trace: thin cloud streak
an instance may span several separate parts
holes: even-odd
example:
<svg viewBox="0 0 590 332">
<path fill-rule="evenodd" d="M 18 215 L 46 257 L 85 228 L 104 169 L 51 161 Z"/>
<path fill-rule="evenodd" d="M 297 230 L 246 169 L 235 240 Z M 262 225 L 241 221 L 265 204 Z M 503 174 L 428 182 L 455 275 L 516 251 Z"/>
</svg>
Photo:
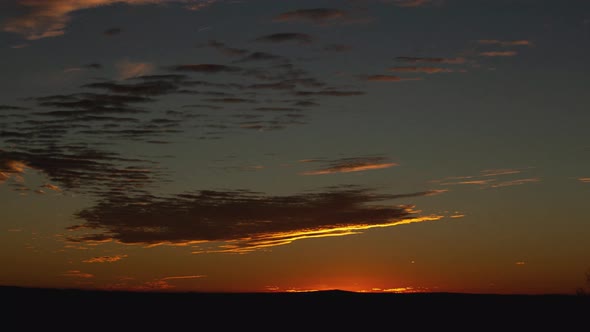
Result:
<svg viewBox="0 0 590 332">
<path fill-rule="evenodd" d="M 6 21 L 2 27 L 3 31 L 19 34 L 30 40 L 34 40 L 51 37 L 56 37 L 65 34 L 66 28 L 71 18 L 71 14 L 77 11 L 111 5 L 118 4 L 140 5 L 172 3 L 185 3 L 192 6 L 191 9 L 197 9 L 197 6 L 205 3 L 209 4 L 213 3 L 212 1 L 192 0 L 79 0 L 75 1 L 69 0 L 19 0 L 18 3 L 25 13 L 20 16 L 11 18 Z M 104 32 L 108 35 L 113 35 L 117 33 L 110 29 Z"/>
</svg>

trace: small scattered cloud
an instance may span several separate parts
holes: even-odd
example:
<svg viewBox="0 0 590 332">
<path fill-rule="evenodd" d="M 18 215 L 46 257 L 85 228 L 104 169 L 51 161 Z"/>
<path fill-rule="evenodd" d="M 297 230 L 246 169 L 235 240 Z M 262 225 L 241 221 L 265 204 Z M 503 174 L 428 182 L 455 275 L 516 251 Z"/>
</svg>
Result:
<svg viewBox="0 0 590 332">
<path fill-rule="evenodd" d="M 362 76 L 362 79 L 373 82 L 394 82 L 409 81 L 413 81 L 422 80 L 422 78 L 418 77 L 414 77 L 410 78 L 397 76 L 393 75 L 382 75 L 378 74 L 380 75 L 372 75 Z"/>
<path fill-rule="evenodd" d="M 111 263 L 119 261 L 129 256 L 127 255 L 117 255 L 113 256 L 102 256 L 90 258 L 82 261 L 84 263 Z"/>
<path fill-rule="evenodd" d="M 243 56 L 250 52 L 246 49 L 242 49 L 230 47 L 227 46 L 223 43 L 219 41 L 215 40 L 208 40 L 210 41 L 206 45 L 210 47 L 217 50 L 222 53 L 229 56 Z"/>
<path fill-rule="evenodd" d="M 216 2 L 212 0 L 79 0 L 75 1 L 69 0 L 50 0 L 45 1 L 37 0 L 17 0 L 17 4 L 21 7 L 23 13 L 19 16 L 10 18 L 5 21 L 2 27 L 3 31 L 19 34 L 30 40 L 36 40 L 44 38 L 61 36 L 65 34 L 68 23 L 70 22 L 72 13 L 83 10 L 118 4 L 141 5 L 169 3 L 186 3 L 188 9 L 196 10 Z M 117 28 L 113 28 L 105 31 L 107 35 L 114 35 L 118 33 Z"/>
<path fill-rule="evenodd" d="M 255 41 L 262 42 L 278 43 L 287 42 L 296 42 L 304 44 L 308 44 L 312 42 L 312 38 L 309 34 L 301 33 L 275 33 L 260 37 L 255 39 Z"/>
<path fill-rule="evenodd" d="M 103 32 L 104 35 L 109 36 L 113 36 L 118 35 L 123 32 L 121 28 L 116 28 L 116 27 L 114 28 L 110 28 L 104 31 Z"/>
<path fill-rule="evenodd" d="M 396 6 L 409 8 L 407 7 L 419 7 L 424 6 L 430 3 L 431 3 L 432 0 L 393 0 L 393 2 Z"/>
<path fill-rule="evenodd" d="M 170 70 L 180 72 L 187 72 L 204 73 L 208 74 L 212 73 L 231 72 L 237 72 L 241 70 L 241 68 L 233 66 L 222 65 L 218 64 L 211 64 L 205 63 L 207 64 L 189 64 L 177 65 L 170 68 Z"/>
<path fill-rule="evenodd" d="M 413 57 L 402 56 L 394 58 L 397 61 L 411 63 L 427 63 L 450 64 L 463 64 L 467 62 L 466 58 L 462 57 L 447 58 L 441 57 Z"/>
<path fill-rule="evenodd" d="M 85 273 L 78 270 L 69 270 L 62 274 L 62 276 L 67 277 L 76 278 L 87 279 L 94 278 L 94 275 L 89 273 Z"/>
<path fill-rule="evenodd" d="M 516 56 L 518 53 L 515 51 L 487 51 L 485 52 L 480 52 L 479 54 L 480 56 L 489 57 L 509 57 Z"/>
<path fill-rule="evenodd" d="M 518 179 L 509 181 L 505 181 L 496 183 L 489 185 L 493 188 L 505 187 L 512 186 L 523 185 L 523 184 L 540 182 L 542 180 L 539 178 L 526 178 L 522 179 Z"/>
<path fill-rule="evenodd" d="M 47 183 L 42 186 L 42 187 L 53 191 L 61 192 L 62 190 L 58 186 L 48 183 Z"/>
<path fill-rule="evenodd" d="M 441 73 L 453 72 L 453 70 L 448 68 L 436 67 L 425 66 L 421 67 L 415 66 L 399 66 L 395 67 L 392 67 L 388 69 L 393 72 L 412 73 L 424 73 L 428 74 Z"/>
<path fill-rule="evenodd" d="M 577 179 L 579 180 L 579 181 L 583 183 L 590 183 L 590 177 L 582 177 Z"/>
<path fill-rule="evenodd" d="M 477 43 L 484 45 L 497 45 L 506 47 L 511 46 L 533 46 L 533 42 L 532 42 L 528 40 L 518 40 L 506 41 L 491 39 L 480 39 L 482 40 L 477 40 Z"/>
<path fill-rule="evenodd" d="M 122 60 L 116 64 L 117 69 L 118 71 L 118 75 L 120 79 L 127 79 L 141 76 L 149 74 L 156 68 L 152 63 L 146 62 L 135 62 L 127 60 Z"/>
<path fill-rule="evenodd" d="M 329 161 L 311 160 L 304 160 L 301 162 L 321 162 L 328 165 L 326 167 L 316 170 L 309 171 L 301 173 L 303 175 L 317 175 L 339 173 L 346 173 L 389 168 L 394 166 L 398 166 L 398 164 L 391 161 L 387 158 L 379 156 L 377 157 L 365 157 L 343 158 Z"/>
<path fill-rule="evenodd" d="M 515 262 L 515 265 L 521 266 L 526 264 L 526 262 L 522 261 L 517 261 L 519 262 Z"/>
<path fill-rule="evenodd" d="M 273 21 L 278 22 L 308 21 L 318 24 L 325 24 L 340 20 L 341 20 L 347 17 L 347 12 L 339 9 L 333 8 L 313 8 L 311 9 L 301 9 L 282 13 L 273 18 Z"/>
</svg>

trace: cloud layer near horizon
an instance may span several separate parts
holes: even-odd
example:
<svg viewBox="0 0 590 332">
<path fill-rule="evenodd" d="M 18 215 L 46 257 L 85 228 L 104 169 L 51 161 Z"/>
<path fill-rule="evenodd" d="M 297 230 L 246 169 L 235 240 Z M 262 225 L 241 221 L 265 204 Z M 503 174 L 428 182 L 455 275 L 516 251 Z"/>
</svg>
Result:
<svg viewBox="0 0 590 332">
<path fill-rule="evenodd" d="M 388 205 L 371 203 L 406 198 L 435 195 L 444 192 L 437 190 L 395 195 L 375 193 L 372 189 L 348 186 L 340 186 L 321 191 L 284 196 L 275 196 L 243 190 L 190 192 L 169 197 L 109 195 L 93 207 L 79 211 L 76 215 L 83 223 L 69 228 L 73 231 L 91 231 L 99 233 L 86 233 L 70 237 L 71 242 L 94 242 L 115 241 L 126 244 L 135 244 L 152 246 L 165 244 L 176 245 L 192 245 L 202 243 L 219 243 L 206 251 L 243 252 L 289 243 L 295 240 L 306 238 L 356 234 L 365 229 L 377 227 L 386 227 L 407 223 L 441 219 L 443 216 L 419 216 L 412 205 Z"/>
</svg>

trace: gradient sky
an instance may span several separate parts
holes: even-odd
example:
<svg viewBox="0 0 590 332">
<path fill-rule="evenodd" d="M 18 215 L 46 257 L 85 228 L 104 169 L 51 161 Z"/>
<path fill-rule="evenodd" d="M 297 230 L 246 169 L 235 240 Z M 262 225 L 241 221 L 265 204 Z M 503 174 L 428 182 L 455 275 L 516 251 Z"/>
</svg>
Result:
<svg viewBox="0 0 590 332">
<path fill-rule="evenodd" d="M 342 1 L 288 0 L 5 0 L 0 7 L 0 285 L 135 290 L 197 291 L 298 291 L 331 289 L 383 292 L 569 293 L 583 285 L 590 262 L 590 92 L 590 1 L 580 0 L 354 0 Z"/>
</svg>

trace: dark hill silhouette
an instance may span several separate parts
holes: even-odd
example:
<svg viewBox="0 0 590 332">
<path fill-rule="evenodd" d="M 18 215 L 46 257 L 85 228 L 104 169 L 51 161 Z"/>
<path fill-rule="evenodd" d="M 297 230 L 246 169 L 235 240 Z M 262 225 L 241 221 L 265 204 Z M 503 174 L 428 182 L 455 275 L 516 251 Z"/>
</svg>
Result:
<svg viewBox="0 0 590 332">
<path fill-rule="evenodd" d="M 210 330 L 227 330 L 231 327 L 250 328 L 278 331 L 285 329 L 323 327 L 332 331 L 336 328 L 358 329 L 362 331 L 387 330 L 409 324 L 418 330 L 425 330 L 434 323 L 433 329 L 467 327 L 474 331 L 494 329 L 511 330 L 516 327 L 524 328 L 528 331 L 538 328 L 545 330 L 550 327 L 563 331 L 585 330 L 588 325 L 590 314 L 590 297 L 571 295 L 505 295 L 449 293 L 412 293 L 408 294 L 360 293 L 338 290 L 296 293 L 194 293 L 109 291 L 8 287 L 0 287 L 0 296 L 4 305 L 3 313 L 4 321 L 14 319 L 22 325 L 43 322 L 46 327 L 70 323 L 75 319 L 83 322 L 90 327 L 113 324 L 131 326 L 136 329 L 179 324 L 197 330 L 203 330 L 203 323 L 218 327 Z"/>
</svg>

